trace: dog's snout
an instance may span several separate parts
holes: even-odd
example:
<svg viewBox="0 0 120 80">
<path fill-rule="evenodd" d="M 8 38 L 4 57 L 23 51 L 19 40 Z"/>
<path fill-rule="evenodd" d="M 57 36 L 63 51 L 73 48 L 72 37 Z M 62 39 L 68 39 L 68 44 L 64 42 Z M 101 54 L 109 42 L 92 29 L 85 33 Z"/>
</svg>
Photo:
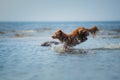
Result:
<svg viewBox="0 0 120 80">
<path fill-rule="evenodd" d="M 52 39 L 55 39 L 57 37 L 54 35 L 50 37 L 54 38 Z"/>
</svg>

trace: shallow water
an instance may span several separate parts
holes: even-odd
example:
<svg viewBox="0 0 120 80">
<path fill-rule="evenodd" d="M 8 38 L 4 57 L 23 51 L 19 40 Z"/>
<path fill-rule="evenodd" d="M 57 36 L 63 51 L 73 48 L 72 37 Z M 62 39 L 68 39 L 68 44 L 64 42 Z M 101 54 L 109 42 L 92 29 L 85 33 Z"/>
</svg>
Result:
<svg viewBox="0 0 120 80">
<path fill-rule="evenodd" d="M 0 23 L 0 32 L 4 32 L 0 35 L 0 80 L 89 80 L 120 80 L 120 32 L 116 30 L 120 30 L 120 22 L 85 22 L 79 22 L 68 22 L 70 23 L 61 22 L 47 23 L 49 22 L 39 23 L 27 23 L 23 22 L 19 23 L 13 22 L 15 23 L 7 23 L 3 22 L 5 23 Z M 90 26 L 95 25 L 96 25 L 100 28 L 100 32 L 97 34 L 96 38 L 92 38 L 92 36 L 89 36 L 88 40 L 82 44 L 78 45 L 66 52 L 62 53 L 53 49 L 53 45 L 52 47 L 44 47 L 40 46 L 40 44 L 46 41 L 54 40 L 50 37 L 57 29 L 61 29 L 64 31 L 68 33 L 73 30 L 78 26 L 92 27 Z M 16 34 L 20 34 L 18 35 L 16 37 Z"/>
</svg>

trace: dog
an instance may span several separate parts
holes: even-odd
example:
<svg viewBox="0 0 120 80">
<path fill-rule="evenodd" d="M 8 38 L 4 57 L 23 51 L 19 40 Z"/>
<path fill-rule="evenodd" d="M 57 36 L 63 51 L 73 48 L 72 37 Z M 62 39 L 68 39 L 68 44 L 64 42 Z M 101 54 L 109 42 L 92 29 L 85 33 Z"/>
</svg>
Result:
<svg viewBox="0 0 120 80">
<path fill-rule="evenodd" d="M 57 30 L 52 37 L 54 39 L 59 39 L 60 42 L 63 43 L 66 48 L 69 47 L 71 47 L 76 46 L 76 45 L 86 41 L 87 39 L 87 35 L 88 37 L 90 32 L 93 36 L 94 38 L 96 34 L 99 30 L 97 27 L 98 26 L 92 26 L 94 27 L 90 28 L 79 27 L 73 31 L 69 34 L 64 33 L 62 30 Z"/>
</svg>

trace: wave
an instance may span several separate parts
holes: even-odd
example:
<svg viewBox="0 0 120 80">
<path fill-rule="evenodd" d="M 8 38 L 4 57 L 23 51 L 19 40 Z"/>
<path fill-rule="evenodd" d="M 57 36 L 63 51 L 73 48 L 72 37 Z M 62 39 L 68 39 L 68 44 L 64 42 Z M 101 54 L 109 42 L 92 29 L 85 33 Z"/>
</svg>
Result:
<svg viewBox="0 0 120 80">
<path fill-rule="evenodd" d="M 116 44 L 112 43 L 114 44 L 110 44 L 105 46 L 101 44 L 103 46 L 101 47 L 97 46 L 99 47 L 87 48 L 89 50 L 120 50 L 120 43 Z"/>
<path fill-rule="evenodd" d="M 120 49 L 120 44 L 111 44 L 109 46 L 108 44 L 105 48 L 104 46 L 104 49 Z"/>
<path fill-rule="evenodd" d="M 120 38 L 120 32 L 119 32 L 115 30 L 102 30 L 98 32 L 97 36 L 101 38 Z"/>
<path fill-rule="evenodd" d="M 15 31 L 18 32 L 24 32 L 29 33 L 42 32 L 52 30 L 51 28 L 39 28 L 41 29 L 31 30 L 25 30 Z"/>
<path fill-rule="evenodd" d="M 14 32 L 16 37 L 17 37 L 16 34 L 20 34 L 20 35 L 23 34 L 21 35 L 25 34 L 23 35 L 28 34 L 25 36 L 30 35 L 30 37 L 33 33 L 33 35 L 36 34 L 42 33 L 43 37 L 46 33 L 46 35 L 52 36 L 49 34 L 52 34 L 53 31 L 52 30 L 51 33 L 49 32 L 51 31 L 46 32 L 48 30 L 19 30 L 21 31 L 16 31 Z M 112 32 L 114 33 L 110 32 L 112 33 L 101 32 L 97 35 L 95 35 L 99 38 L 120 38 L 120 33 L 116 33 Z M 5 34 L 5 32 L 1 32 L 1 34 Z M 19 37 L 20 37 L 21 36 L 19 36 Z"/>
<path fill-rule="evenodd" d="M 16 38 L 21 37 L 29 37 L 33 35 L 28 34 L 16 34 L 12 37 Z"/>
<path fill-rule="evenodd" d="M 82 49 L 77 49 L 72 47 L 68 48 L 65 48 L 63 44 L 60 44 L 56 45 L 52 45 L 51 48 L 53 50 L 60 53 L 67 53 L 65 52 L 69 53 L 67 52 L 72 53 L 86 53 L 86 50 Z"/>
<path fill-rule="evenodd" d="M 54 32 L 55 30 L 52 28 L 48 27 L 44 27 L 42 28 L 35 29 L 31 29 L 17 30 L 5 30 L 1 31 L 0 29 L 0 37 L 2 35 L 3 36 L 7 35 L 8 38 L 9 36 L 9 34 L 16 37 L 27 37 L 28 35 L 28 37 L 32 35 L 32 36 L 41 35 L 41 36 L 44 35 L 42 36 L 47 35 L 51 36 Z M 97 34 L 96 36 L 100 38 L 120 38 L 120 31 L 118 30 L 100 30 Z"/>
<path fill-rule="evenodd" d="M 0 30 L 0 34 L 5 34 L 5 32 L 1 31 Z"/>
<path fill-rule="evenodd" d="M 109 45 L 105 47 L 93 48 L 88 48 L 84 49 L 86 48 L 82 49 L 84 48 L 80 49 L 71 47 L 72 48 L 66 49 L 63 44 L 58 44 L 60 45 L 52 45 L 51 49 L 57 52 L 62 53 L 71 53 L 75 54 L 82 53 L 88 53 L 88 51 L 95 50 L 120 50 L 120 44 L 115 45 L 117 44 L 115 44 Z"/>
<path fill-rule="evenodd" d="M 2 30 L 4 31 L 0 30 L 0 37 L 3 38 L 5 37 L 8 38 L 6 37 L 11 38 L 18 38 L 22 37 L 20 38 L 25 37 L 33 37 L 40 36 L 51 35 L 49 33 L 51 32 L 52 28 L 38 28 L 40 29 L 36 29 L 32 30 L 33 29 L 29 30 Z"/>
<path fill-rule="evenodd" d="M 33 29 L 20 30 L 3 30 L 1 31 L 0 29 L 0 34 L 7 33 L 12 33 L 21 32 L 28 33 L 41 32 L 52 30 L 52 28 L 50 28 L 44 27 L 46 28 Z"/>
<path fill-rule="evenodd" d="M 95 50 L 120 50 L 120 48 L 99 48 L 87 49 L 79 49 L 71 48 L 66 50 L 63 48 L 54 48 L 53 50 L 59 53 L 63 53 L 76 54 L 85 54 L 91 52 Z"/>
</svg>

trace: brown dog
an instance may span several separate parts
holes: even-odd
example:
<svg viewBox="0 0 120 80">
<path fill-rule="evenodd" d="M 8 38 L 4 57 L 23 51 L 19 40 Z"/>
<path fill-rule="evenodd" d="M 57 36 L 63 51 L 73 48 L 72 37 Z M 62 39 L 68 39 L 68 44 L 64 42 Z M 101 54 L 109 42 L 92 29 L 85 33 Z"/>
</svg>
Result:
<svg viewBox="0 0 120 80">
<path fill-rule="evenodd" d="M 97 31 L 99 31 L 99 30 L 95 25 L 94 27 L 87 29 L 89 28 L 80 27 L 73 31 L 69 34 L 64 33 L 62 30 L 57 30 L 52 37 L 54 39 L 59 39 L 60 41 L 60 42 L 64 43 L 65 47 L 69 47 L 74 46 L 81 43 L 82 42 L 83 42 L 87 40 L 87 36 L 88 36 L 90 32 L 93 36 L 95 36 Z"/>
</svg>

